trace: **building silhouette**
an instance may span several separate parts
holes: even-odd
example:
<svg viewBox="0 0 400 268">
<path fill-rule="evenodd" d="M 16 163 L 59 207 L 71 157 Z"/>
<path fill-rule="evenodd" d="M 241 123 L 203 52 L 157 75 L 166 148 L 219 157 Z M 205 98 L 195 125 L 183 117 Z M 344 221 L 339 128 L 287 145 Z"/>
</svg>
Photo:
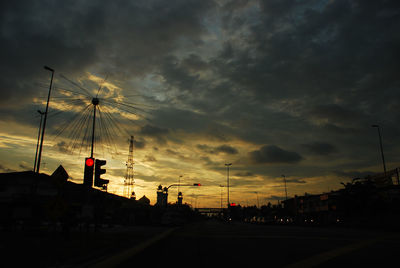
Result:
<svg viewBox="0 0 400 268">
<path fill-rule="evenodd" d="M 150 200 L 145 196 L 137 200 L 120 196 L 93 188 L 89 188 L 82 184 L 78 184 L 68 181 L 68 174 L 61 166 L 50 176 L 42 173 L 40 174 L 30 171 L 6 173 L 0 173 L 0 224 L 4 229 L 13 228 L 19 225 L 30 226 L 50 225 L 58 223 L 65 225 L 75 226 L 95 225 L 112 223 L 125 225 L 146 224 L 153 220 L 157 220 L 161 216 L 157 216 L 158 211 L 152 206 L 150 206 Z"/>
<path fill-rule="evenodd" d="M 160 184 L 157 189 L 157 200 L 156 205 L 160 207 L 166 207 L 168 203 L 168 188 L 166 187 L 163 188 Z"/>
<path fill-rule="evenodd" d="M 183 196 L 182 192 L 179 192 L 178 195 L 177 203 L 178 205 L 182 205 L 183 200 Z"/>
</svg>

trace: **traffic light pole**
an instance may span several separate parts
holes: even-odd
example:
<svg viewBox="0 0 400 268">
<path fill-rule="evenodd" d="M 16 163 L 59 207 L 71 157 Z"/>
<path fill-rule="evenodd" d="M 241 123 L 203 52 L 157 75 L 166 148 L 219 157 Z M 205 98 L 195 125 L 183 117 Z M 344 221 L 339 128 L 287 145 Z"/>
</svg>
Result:
<svg viewBox="0 0 400 268">
<path fill-rule="evenodd" d="M 91 149 L 91 158 L 93 158 L 94 144 L 95 131 L 95 127 L 96 111 L 96 105 L 94 105 L 93 121 L 92 130 L 92 134 Z"/>
<path fill-rule="evenodd" d="M 202 185 L 199 183 L 187 184 L 183 184 L 177 183 L 179 184 L 172 184 L 167 187 L 163 188 L 167 191 L 165 192 L 168 193 L 168 190 L 169 188 L 179 186 L 177 187 L 184 186 L 194 186 L 198 187 Z M 179 192 L 178 194 L 178 200 L 179 198 Z M 167 203 L 167 198 L 165 202 Z"/>
<path fill-rule="evenodd" d="M 177 187 L 182 186 L 201 186 L 201 184 L 199 183 L 195 183 L 191 184 L 173 184 L 167 187 L 168 190 L 171 186 L 172 187 L 179 186 Z"/>
<path fill-rule="evenodd" d="M 227 205 L 228 209 L 230 205 L 229 192 L 229 167 L 233 164 L 231 163 L 226 163 L 225 165 L 227 168 Z"/>
</svg>

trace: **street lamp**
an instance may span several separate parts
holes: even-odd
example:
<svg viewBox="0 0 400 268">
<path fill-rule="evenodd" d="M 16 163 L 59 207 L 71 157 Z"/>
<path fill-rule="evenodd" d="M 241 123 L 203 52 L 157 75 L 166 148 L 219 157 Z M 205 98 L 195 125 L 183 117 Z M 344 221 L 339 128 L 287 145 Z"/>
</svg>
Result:
<svg viewBox="0 0 400 268">
<path fill-rule="evenodd" d="M 286 199 L 284 200 L 287 200 L 287 191 L 286 176 L 284 175 L 282 175 L 284 179 L 285 194 Z"/>
<path fill-rule="evenodd" d="M 383 150 L 382 141 L 381 133 L 379 125 L 372 125 L 371 127 L 377 128 L 379 137 L 380 147 L 382 159 L 384 171 L 385 178 L 386 176 L 386 168 L 384 156 Z"/>
<path fill-rule="evenodd" d="M 225 165 L 227 168 L 227 199 L 228 209 L 230 204 L 229 193 L 229 167 L 233 164 L 231 163 L 226 163 Z"/>
<path fill-rule="evenodd" d="M 41 158 L 43 142 L 44 138 L 45 130 L 47 119 L 48 110 L 49 106 L 50 97 L 52 85 L 54 74 L 55 71 L 49 67 L 48 66 L 44 66 L 44 68 L 52 73 L 51 78 L 49 89 L 47 102 L 46 109 L 44 116 L 43 128 L 42 130 L 40 146 L 39 151 L 38 159 L 37 164 L 36 173 L 39 173 L 40 167 Z"/>
<path fill-rule="evenodd" d="M 40 135 L 42 124 L 43 116 L 45 113 L 46 112 L 42 112 L 39 110 L 36 111 L 40 114 L 40 123 L 38 133 L 38 137 L 36 151 L 35 156 L 34 167 L 33 171 L 36 172 L 36 168 L 38 153 L 39 144 L 40 140 Z"/>
<path fill-rule="evenodd" d="M 223 200 L 222 202 L 223 198 L 223 193 L 222 188 L 225 186 L 221 185 L 220 184 L 221 192 L 221 199 L 220 203 L 221 209 L 222 211 L 223 204 Z"/>
</svg>

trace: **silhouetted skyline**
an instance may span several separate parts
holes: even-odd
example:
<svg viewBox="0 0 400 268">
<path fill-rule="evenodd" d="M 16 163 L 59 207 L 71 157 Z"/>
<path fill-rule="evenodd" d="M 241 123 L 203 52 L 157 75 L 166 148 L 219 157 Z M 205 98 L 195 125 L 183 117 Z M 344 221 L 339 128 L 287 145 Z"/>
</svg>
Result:
<svg viewBox="0 0 400 268">
<path fill-rule="evenodd" d="M 103 97 L 152 107 L 136 116 L 122 110 L 109 110 L 121 128 L 128 130 L 129 135 L 116 137 L 113 142 L 116 149 L 109 151 L 106 144 L 95 147 L 94 157 L 107 160 L 105 179 L 110 179 L 109 191 L 122 195 L 130 135 L 135 137 L 133 157 L 136 196 L 146 196 L 155 204 L 157 186 L 178 183 L 202 183 L 202 189 L 182 189 L 185 202 L 197 202 L 198 207 L 220 207 L 222 190 L 226 201 L 226 175 L 225 163 L 230 163 L 230 201 L 244 205 L 261 204 L 286 199 L 285 184 L 288 198 L 308 192 L 319 193 L 343 187 L 340 183 L 370 174 L 383 172 L 380 144 L 376 130 L 370 126 L 379 124 L 387 171 L 399 167 L 399 82 L 400 4 L 396 1 L 283 1 L 275 0 L 253 1 L 210 1 L 182 0 L 178 1 L 90 1 L 71 3 L 62 1 L 51 6 L 47 1 L 23 1 L 3 3 L 0 12 L 2 60 L 0 86 L 0 172 L 33 170 L 40 117 L 37 110 L 44 111 L 50 80 L 49 72 L 42 69 L 45 64 L 55 70 L 54 84 L 55 94 L 51 100 L 40 169 L 50 175 L 61 163 L 76 183 L 82 183 L 84 162 L 90 151 L 71 150 L 71 137 L 64 134 L 55 137 L 59 129 L 84 108 L 84 100 L 67 101 L 68 91 L 57 95 L 57 89 L 80 90 L 60 77 L 60 73 L 95 94 L 101 84 Z M 177 200 L 177 189 L 170 189 L 169 200 Z"/>
</svg>

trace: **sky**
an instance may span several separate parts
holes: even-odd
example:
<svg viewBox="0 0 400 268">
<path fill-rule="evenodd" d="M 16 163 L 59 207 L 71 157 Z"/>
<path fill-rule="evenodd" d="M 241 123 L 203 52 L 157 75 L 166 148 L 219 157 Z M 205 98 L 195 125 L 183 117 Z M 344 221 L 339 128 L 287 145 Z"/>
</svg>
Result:
<svg viewBox="0 0 400 268">
<path fill-rule="evenodd" d="M 90 156 L 91 119 L 93 111 L 92 98 L 98 96 L 97 128 L 94 158 L 107 160 L 105 178 L 110 180 L 108 191 L 119 195 L 123 194 L 130 135 L 134 136 L 134 190 L 138 199 L 144 195 L 154 204 L 158 185 L 186 184 L 201 183 L 201 187 L 180 187 L 185 202 L 195 207 L 219 207 L 227 204 L 227 163 L 233 163 L 229 168 L 230 201 L 244 206 L 274 204 L 285 198 L 284 176 L 286 180 L 288 196 L 322 193 L 342 188 L 341 182 L 383 171 L 378 131 L 370 125 L 379 124 L 386 166 L 389 171 L 400 166 L 399 145 L 400 49 L 400 2 L 396 0 L 380 1 L 350 0 L 248 0 L 238 1 L 220 0 L 72 1 L 1 1 L 0 10 L 0 172 L 33 170 L 41 111 L 45 110 L 51 75 L 43 66 L 48 66 L 55 70 L 41 163 L 41 172 L 51 174 L 61 163 L 74 183 L 83 183 L 84 158 Z M 170 187 L 169 202 L 176 202 L 177 187 Z"/>
</svg>

